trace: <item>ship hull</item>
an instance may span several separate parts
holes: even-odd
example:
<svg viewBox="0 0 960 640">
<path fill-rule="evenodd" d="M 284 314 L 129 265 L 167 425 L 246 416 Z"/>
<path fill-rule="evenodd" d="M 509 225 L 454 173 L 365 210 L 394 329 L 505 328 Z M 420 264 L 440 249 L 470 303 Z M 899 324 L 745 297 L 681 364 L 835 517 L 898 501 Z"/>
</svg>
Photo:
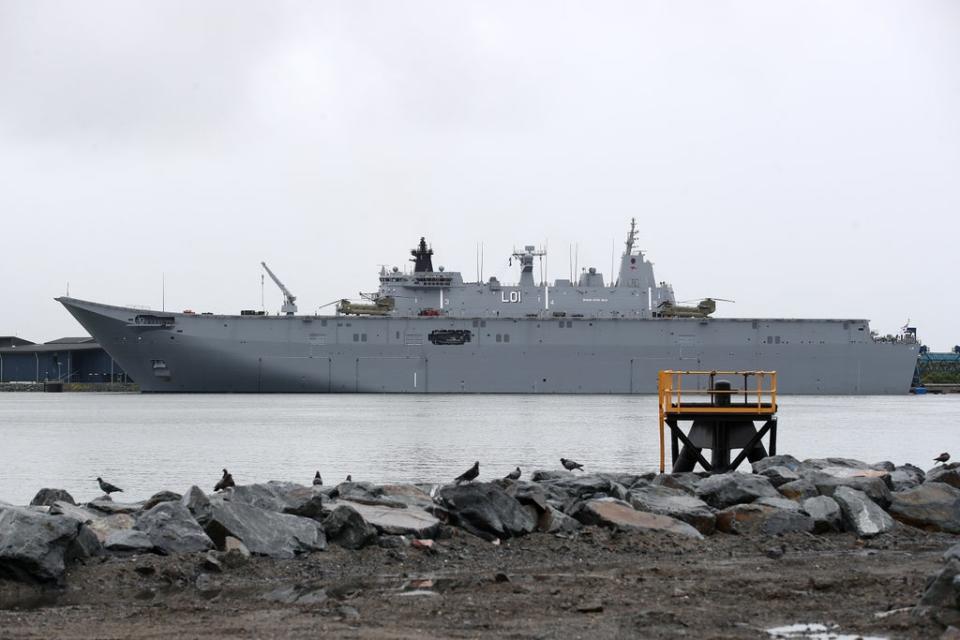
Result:
<svg viewBox="0 0 960 640">
<path fill-rule="evenodd" d="M 58 299 L 145 392 L 330 393 L 462 393 L 655 394 L 659 370 L 777 370 L 780 393 L 865 395 L 908 393 L 917 356 L 917 343 L 873 341 L 863 320 L 733 319 L 594 319 L 305 316 L 234 316 L 178 314 L 107 305 L 68 298 Z M 449 343 L 451 332 L 470 336 L 461 344 Z M 440 333 L 448 338 L 433 342 Z"/>
</svg>

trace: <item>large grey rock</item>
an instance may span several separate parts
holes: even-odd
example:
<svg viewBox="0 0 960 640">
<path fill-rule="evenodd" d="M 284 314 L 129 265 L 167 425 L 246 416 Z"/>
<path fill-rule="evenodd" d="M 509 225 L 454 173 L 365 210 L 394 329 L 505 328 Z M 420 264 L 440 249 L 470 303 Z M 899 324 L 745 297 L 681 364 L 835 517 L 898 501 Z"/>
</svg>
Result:
<svg viewBox="0 0 960 640">
<path fill-rule="evenodd" d="M 960 461 L 946 464 L 936 466 L 926 472 L 924 483 L 943 483 L 960 489 Z"/>
<path fill-rule="evenodd" d="M 925 477 L 923 470 L 911 464 L 905 464 L 895 468 L 890 474 L 890 478 L 894 491 L 900 491 L 918 486 L 924 483 Z"/>
<path fill-rule="evenodd" d="M 882 508 L 886 509 L 890 505 L 892 494 L 886 482 L 883 478 L 875 476 L 857 476 L 835 477 L 820 475 L 812 479 L 820 494 L 826 496 L 833 496 L 837 488 L 842 486 L 851 488 L 864 493 L 874 502 Z"/>
<path fill-rule="evenodd" d="M 944 567 L 929 579 L 925 590 L 918 604 L 916 613 L 927 613 L 943 625 L 955 625 L 960 623 L 960 583 L 960 560 L 951 557 L 946 563 Z"/>
<path fill-rule="evenodd" d="M 181 500 L 182 496 L 178 493 L 166 490 L 159 491 L 146 500 L 142 506 L 143 511 L 148 511 L 158 504 L 165 502 L 175 502 Z"/>
<path fill-rule="evenodd" d="M 535 507 L 539 513 L 545 512 L 550 508 L 549 499 L 546 491 L 543 486 L 539 484 L 520 481 L 515 481 L 504 487 L 504 491 L 523 505 L 531 505 Z"/>
<path fill-rule="evenodd" d="M 210 498 L 198 486 L 194 485 L 181 497 L 180 504 L 188 509 L 201 526 L 205 526 L 209 519 L 212 507 Z M 218 501 L 222 501 L 218 496 Z"/>
<path fill-rule="evenodd" d="M 659 474 L 651 481 L 652 485 L 667 487 L 684 491 L 692 495 L 696 495 L 696 491 L 703 478 L 695 473 L 691 472 L 681 472 L 683 473 Z"/>
<path fill-rule="evenodd" d="M 769 506 L 781 510 L 797 512 L 801 511 L 801 505 L 795 501 L 782 497 L 769 497 L 765 496 L 757 499 L 751 504 L 757 504 Z"/>
<path fill-rule="evenodd" d="M 322 526 L 314 520 L 298 516 L 265 510 L 240 502 L 223 501 L 211 501 L 210 513 L 204 528 L 207 534 L 221 550 L 228 535 L 237 538 L 254 554 L 278 558 L 291 558 L 298 554 L 325 548 L 326 542 Z"/>
<path fill-rule="evenodd" d="M 539 515 L 537 523 L 537 530 L 542 532 L 553 533 L 570 533 L 583 527 L 579 521 L 548 505 L 547 509 Z"/>
<path fill-rule="evenodd" d="M 366 505 L 391 507 L 402 508 L 407 505 L 405 501 L 394 497 L 386 496 L 382 488 L 371 483 L 367 482 L 344 482 L 337 485 L 335 494 L 338 499 Z"/>
<path fill-rule="evenodd" d="M 381 499 L 386 499 L 394 503 L 398 502 L 410 506 L 416 506 L 422 508 L 427 508 L 433 504 L 433 500 L 428 492 L 421 488 L 414 485 L 403 485 L 396 484 L 392 485 L 384 485 L 380 487 L 380 491 Z"/>
<path fill-rule="evenodd" d="M 794 532 L 812 532 L 814 528 L 814 523 L 811 517 L 797 510 L 785 510 L 764 504 L 752 503 L 740 503 L 717 512 L 716 530 L 726 533 L 759 533 L 765 535 L 778 535 Z"/>
<path fill-rule="evenodd" d="M 867 538 L 891 531 L 895 525 L 893 519 L 881 508 L 862 492 L 846 486 L 838 486 L 832 496 L 842 510 L 845 527 L 849 530 L 854 531 L 860 538 Z"/>
<path fill-rule="evenodd" d="M 651 485 L 632 490 L 630 502 L 636 510 L 668 516 L 686 522 L 703 534 L 708 535 L 714 531 L 716 517 L 714 513 L 706 503 L 682 490 L 656 485 Z"/>
<path fill-rule="evenodd" d="M 586 501 L 579 505 L 578 509 L 571 515 L 583 524 L 594 525 L 623 530 L 642 531 L 661 531 L 686 537 L 702 539 L 702 535 L 694 528 L 688 524 L 667 516 L 645 512 L 635 510 L 630 504 L 614 498 L 606 497 Z"/>
<path fill-rule="evenodd" d="M 809 469 L 826 470 L 829 472 L 840 469 L 845 468 L 849 470 L 871 470 L 871 465 L 860 460 L 835 457 L 829 458 L 809 459 L 804 460 L 801 464 L 801 469 Z"/>
<path fill-rule="evenodd" d="M 805 478 L 800 479 L 777 486 L 777 491 L 786 498 L 795 501 L 801 502 L 808 498 L 818 496 L 819 493 L 815 485 L 809 480 Z"/>
<path fill-rule="evenodd" d="M 103 551 L 102 542 L 90 527 L 85 524 L 81 524 L 76 538 L 72 541 L 65 554 L 65 560 L 68 562 L 79 559 L 84 559 L 101 555 Z"/>
<path fill-rule="evenodd" d="M 752 502 L 760 497 L 777 497 L 781 495 L 766 478 L 757 475 L 733 472 L 710 476 L 703 480 L 697 488 L 695 495 L 712 507 L 718 509 L 723 509 L 732 505 Z"/>
<path fill-rule="evenodd" d="M 419 538 L 434 538 L 440 530 L 441 522 L 437 517 L 418 507 L 412 506 L 403 508 L 364 504 L 341 500 L 330 504 L 335 507 L 341 504 L 347 505 L 354 509 L 369 524 L 376 528 L 379 533 L 387 535 L 408 535 Z"/>
<path fill-rule="evenodd" d="M 72 505 L 76 505 L 75 500 L 67 490 L 51 488 L 41 488 L 30 502 L 30 506 L 51 506 L 57 501 L 62 501 Z"/>
<path fill-rule="evenodd" d="M 801 462 L 791 455 L 787 454 L 768 456 L 752 463 L 751 466 L 754 473 L 763 475 L 764 470 L 774 467 L 782 467 L 794 472 L 798 471 L 801 467 Z"/>
<path fill-rule="evenodd" d="M 552 487 L 560 489 L 574 502 L 587 498 L 597 496 L 617 497 L 626 495 L 626 489 L 608 478 L 600 474 L 579 474 L 570 478 L 558 480 L 551 483 Z"/>
<path fill-rule="evenodd" d="M 929 531 L 941 531 L 949 533 L 960 533 L 960 490 L 948 484 L 935 482 L 921 485 L 914 488 L 894 493 L 889 510 L 890 515 L 900 522 Z"/>
<path fill-rule="evenodd" d="M 86 504 L 87 507 L 104 513 L 109 515 L 124 514 L 134 514 L 142 510 L 144 502 L 128 503 L 122 503 L 113 501 L 109 496 L 104 495 Z"/>
<path fill-rule="evenodd" d="M 77 520 L 59 515 L 49 515 L 18 507 L 4 506 L 0 508 L 0 577 L 27 582 L 62 582 L 66 559 L 75 543 L 83 525 Z"/>
<path fill-rule="evenodd" d="M 328 541 L 348 549 L 358 549 L 376 542 L 378 534 L 377 529 L 372 525 L 366 522 L 356 509 L 348 504 L 338 504 L 323 521 L 323 527 Z"/>
<path fill-rule="evenodd" d="M 194 518 L 188 509 L 177 501 L 167 501 L 158 504 L 138 517 L 134 529 L 145 532 L 156 548 L 165 553 L 191 553 L 205 551 L 214 547 L 213 542 Z"/>
<path fill-rule="evenodd" d="M 465 485 L 445 487 L 438 493 L 442 504 L 450 513 L 451 523 L 485 539 L 499 539 L 524 535 L 534 530 L 536 522 L 517 500 L 511 497 L 494 483 L 475 483 Z"/>
<path fill-rule="evenodd" d="M 778 487 L 789 482 L 792 482 L 800 479 L 800 476 L 795 472 L 784 466 L 770 466 L 765 468 L 757 474 L 766 477 L 774 487 Z"/>
<path fill-rule="evenodd" d="M 564 470 L 535 470 L 530 476 L 531 482 L 550 482 L 562 479 L 571 478 L 575 476 L 572 472 Z"/>
<path fill-rule="evenodd" d="M 90 509 L 61 501 L 57 501 L 50 508 L 50 515 L 62 515 L 73 519 L 81 523 L 85 523 L 98 539 L 102 545 L 111 532 L 130 529 L 136 524 L 134 516 L 124 513 L 108 515 L 103 512 Z"/>
<path fill-rule="evenodd" d="M 288 482 L 270 481 L 269 482 L 233 487 L 221 493 L 219 497 L 228 502 L 243 503 L 264 510 L 313 518 L 322 518 L 325 514 L 324 501 L 325 495 L 316 488 Z"/>
<path fill-rule="evenodd" d="M 814 533 L 820 534 L 825 533 L 842 531 L 843 527 L 843 518 L 841 510 L 838 504 L 833 498 L 824 496 L 817 496 L 805 499 L 802 503 L 802 509 L 813 519 L 814 525 Z"/>
<path fill-rule="evenodd" d="M 103 546 L 108 550 L 116 552 L 152 552 L 154 549 L 154 544 L 146 533 L 131 529 L 123 529 L 110 532 L 105 541 Z"/>
</svg>

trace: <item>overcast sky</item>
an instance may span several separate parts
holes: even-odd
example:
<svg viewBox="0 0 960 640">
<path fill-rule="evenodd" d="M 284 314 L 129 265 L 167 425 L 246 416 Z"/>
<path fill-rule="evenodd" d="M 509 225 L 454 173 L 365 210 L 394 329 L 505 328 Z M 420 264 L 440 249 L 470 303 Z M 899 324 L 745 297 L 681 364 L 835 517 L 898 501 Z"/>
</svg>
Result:
<svg viewBox="0 0 960 640">
<path fill-rule="evenodd" d="M 549 243 L 549 277 L 567 277 L 569 246 L 579 243 L 580 264 L 610 271 L 611 241 L 620 252 L 631 216 L 638 218 L 640 245 L 655 263 L 656 276 L 674 283 L 678 298 L 724 297 L 718 316 L 869 318 L 880 333 L 894 332 L 909 319 L 932 349 L 960 344 L 960 1 L 945 1 L 535 2 L 52 2 L 0 0 L 0 268 L 0 333 L 40 341 L 84 332 L 52 297 L 66 293 L 88 300 L 159 307 L 165 277 L 167 309 L 232 312 L 260 306 L 260 261 L 265 259 L 299 298 L 300 312 L 377 287 L 377 265 L 403 265 L 421 234 L 433 244 L 436 264 L 476 278 L 476 246 L 484 243 L 485 277 L 517 280 L 506 259 L 514 246 Z M 265 305 L 278 310 L 282 297 L 268 280 Z"/>
</svg>

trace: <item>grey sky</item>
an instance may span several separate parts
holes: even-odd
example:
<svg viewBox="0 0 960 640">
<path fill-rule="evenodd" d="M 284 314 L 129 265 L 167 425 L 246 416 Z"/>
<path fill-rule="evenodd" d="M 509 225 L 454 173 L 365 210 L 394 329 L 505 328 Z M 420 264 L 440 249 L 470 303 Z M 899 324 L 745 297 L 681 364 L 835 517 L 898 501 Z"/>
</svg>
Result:
<svg viewBox="0 0 960 640">
<path fill-rule="evenodd" d="M 640 221 L 640 244 L 681 299 L 710 296 L 736 299 L 718 312 L 727 316 L 867 317 L 880 333 L 895 332 L 909 317 L 926 343 L 939 350 L 960 343 L 960 297 L 957 293 L 960 178 L 960 2 L 937 2 L 388 2 L 0 2 L 0 216 L 3 232 L 0 333 L 46 340 L 83 331 L 52 298 L 63 293 L 108 303 L 159 306 L 164 273 L 167 309 L 228 312 L 260 306 L 260 259 L 266 260 L 299 297 L 301 311 L 376 288 L 377 264 L 402 265 L 420 234 L 433 243 L 436 263 L 474 278 L 476 245 L 485 245 L 485 275 L 517 280 L 506 259 L 513 246 L 549 241 L 551 278 L 567 276 L 569 244 L 579 243 L 580 264 L 609 273 L 612 239 L 619 254 L 631 215 Z M 278 309 L 281 294 L 267 282 L 267 308 Z"/>
</svg>

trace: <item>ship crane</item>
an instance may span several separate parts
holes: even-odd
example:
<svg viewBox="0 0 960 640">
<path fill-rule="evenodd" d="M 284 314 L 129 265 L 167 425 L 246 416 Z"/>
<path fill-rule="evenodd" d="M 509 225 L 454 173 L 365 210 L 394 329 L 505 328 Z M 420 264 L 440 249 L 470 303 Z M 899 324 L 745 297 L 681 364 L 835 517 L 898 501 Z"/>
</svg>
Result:
<svg viewBox="0 0 960 640">
<path fill-rule="evenodd" d="M 284 302 L 281 308 L 281 312 L 287 315 L 294 315 L 297 311 L 297 307 L 295 303 L 296 298 L 270 269 L 265 262 L 261 262 L 262 267 L 280 289 L 284 296 Z"/>
</svg>

